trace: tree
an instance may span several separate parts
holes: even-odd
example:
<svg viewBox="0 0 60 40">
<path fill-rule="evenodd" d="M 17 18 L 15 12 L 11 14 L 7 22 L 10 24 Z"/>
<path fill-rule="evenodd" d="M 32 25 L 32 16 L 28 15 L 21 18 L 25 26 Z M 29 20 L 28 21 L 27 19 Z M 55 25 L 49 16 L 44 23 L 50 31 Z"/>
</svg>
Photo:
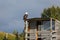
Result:
<svg viewBox="0 0 60 40">
<path fill-rule="evenodd" d="M 18 32 L 14 35 L 16 35 L 16 40 L 19 40 L 19 37 Z"/>
<path fill-rule="evenodd" d="M 14 30 L 13 33 L 16 37 L 15 36 L 15 40 L 20 40 L 19 37 L 18 31 L 16 30 Z"/>
<path fill-rule="evenodd" d="M 43 11 L 41 15 L 42 18 L 51 18 L 49 17 L 60 20 L 60 9 L 57 5 L 57 7 L 52 6 L 52 7 L 45 9 Z"/>
<path fill-rule="evenodd" d="M 16 28 L 15 30 L 14 28 L 13 34 L 16 34 L 17 32 Z"/>
<path fill-rule="evenodd" d="M 24 33 L 23 31 L 20 35 L 20 40 L 24 40 Z"/>
</svg>

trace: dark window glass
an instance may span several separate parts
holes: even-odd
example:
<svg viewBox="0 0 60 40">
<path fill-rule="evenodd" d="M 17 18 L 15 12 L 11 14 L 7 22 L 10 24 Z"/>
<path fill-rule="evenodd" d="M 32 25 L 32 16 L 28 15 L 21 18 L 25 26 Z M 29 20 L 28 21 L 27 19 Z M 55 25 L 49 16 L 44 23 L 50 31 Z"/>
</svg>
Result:
<svg viewBox="0 0 60 40">
<path fill-rule="evenodd" d="M 40 31 L 45 30 L 50 30 L 50 21 L 40 21 L 42 22 L 37 22 L 38 26 L 37 24 L 38 28 L 38 30 L 42 30 Z"/>
<path fill-rule="evenodd" d="M 29 36 L 30 36 L 29 32 L 28 35 Z"/>
<path fill-rule="evenodd" d="M 55 30 L 55 21 L 52 21 L 52 30 Z"/>
<path fill-rule="evenodd" d="M 37 25 L 42 25 L 44 23 L 41 21 L 37 21 Z"/>
<path fill-rule="evenodd" d="M 32 29 L 36 28 L 36 22 L 34 21 L 30 23 L 30 29 Z"/>
<path fill-rule="evenodd" d="M 43 28 L 45 30 L 50 30 L 50 21 L 43 21 L 42 29 Z"/>
<path fill-rule="evenodd" d="M 29 38 L 26 40 L 31 40 Z"/>
</svg>

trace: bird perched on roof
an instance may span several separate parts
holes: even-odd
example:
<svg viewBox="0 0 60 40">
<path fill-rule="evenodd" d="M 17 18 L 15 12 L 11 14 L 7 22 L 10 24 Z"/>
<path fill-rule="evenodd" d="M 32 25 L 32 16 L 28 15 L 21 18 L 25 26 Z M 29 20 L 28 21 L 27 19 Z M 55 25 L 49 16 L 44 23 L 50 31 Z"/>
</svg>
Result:
<svg viewBox="0 0 60 40">
<path fill-rule="evenodd" d="M 26 20 L 28 17 L 28 12 L 26 12 L 23 17 L 23 20 Z"/>
</svg>

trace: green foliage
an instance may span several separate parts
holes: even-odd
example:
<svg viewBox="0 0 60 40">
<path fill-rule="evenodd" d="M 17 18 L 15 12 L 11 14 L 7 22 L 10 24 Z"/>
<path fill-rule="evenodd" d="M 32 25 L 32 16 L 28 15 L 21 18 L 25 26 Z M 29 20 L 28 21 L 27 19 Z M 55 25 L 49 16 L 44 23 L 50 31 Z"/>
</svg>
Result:
<svg viewBox="0 0 60 40">
<path fill-rule="evenodd" d="M 24 40 L 24 32 L 20 33 L 20 36 L 17 31 L 18 30 L 14 30 L 13 33 L 16 37 L 15 36 L 15 40 Z"/>
<path fill-rule="evenodd" d="M 60 8 L 58 6 L 56 7 L 53 6 L 49 8 L 43 10 L 41 17 L 44 18 L 51 18 L 49 17 L 54 18 L 60 20 Z"/>
<path fill-rule="evenodd" d="M 13 33 L 15 36 L 15 40 L 20 40 L 20 38 L 17 30 L 15 29 L 13 32 Z"/>
<path fill-rule="evenodd" d="M 3 32 L 4 33 L 0 32 L 0 40 L 3 40 L 5 33 Z"/>
<path fill-rule="evenodd" d="M 14 28 L 13 34 L 16 34 L 17 32 L 16 28 L 15 30 Z"/>
<path fill-rule="evenodd" d="M 6 38 L 6 33 L 2 32 L 0 32 L 0 40 L 16 40 L 16 35 L 12 34 L 9 33 L 9 35 L 8 33 Z M 20 40 L 20 39 L 19 38 L 19 40 Z"/>
<path fill-rule="evenodd" d="M 24 32 L 20 34 L 20 40 L 24 40 Z"/>
<path fill-rule="evenodd" d="M 19 37 L 18 31 L 15 35 L 16 35 L 15 39 L 18 40 L 20 40 Z"/>
<path fill-rule="evenodd" d="M 15 38 L 16 36 L 12 34 L 8 34 L 8 38 L 6 39 L 11 40 L 15 40 Z"/>
</svg>

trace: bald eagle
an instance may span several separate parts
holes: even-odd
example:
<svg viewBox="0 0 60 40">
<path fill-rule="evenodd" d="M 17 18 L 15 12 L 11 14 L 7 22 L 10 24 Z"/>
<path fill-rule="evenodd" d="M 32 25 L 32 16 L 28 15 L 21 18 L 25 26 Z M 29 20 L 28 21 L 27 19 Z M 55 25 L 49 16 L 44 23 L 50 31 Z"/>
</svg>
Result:
<svg viewBox="0 0 60 40">
<path fill-rule="evenodd" d="M 28 16 L 28 13 L 26 12 L 23 17 L 23 20 L 26 20 Z"/>
</svg>

